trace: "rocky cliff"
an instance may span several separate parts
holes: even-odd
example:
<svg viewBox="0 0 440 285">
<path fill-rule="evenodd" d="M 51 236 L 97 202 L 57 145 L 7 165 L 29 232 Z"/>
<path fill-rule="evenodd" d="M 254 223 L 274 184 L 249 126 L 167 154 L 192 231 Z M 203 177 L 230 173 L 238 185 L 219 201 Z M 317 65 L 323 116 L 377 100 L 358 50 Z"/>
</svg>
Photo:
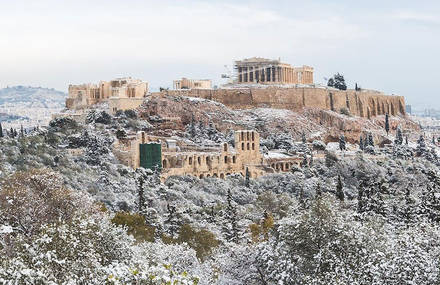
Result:
<svg viewBox="0 0 440 285">
<path fill-rule="evenodd" d="M 325 110 L 318 108 L 304 108 L 297 112 L 285 109 L 259 108 L 240 110 L 231 108 L 215 101 L 192 97 L 167 95 L 162 92 L 149 97 L 145 103 L 138 109 L 142 117 L 157 116 L 173 122 L 177 121 L 182 124 L 174 124 L 174 130 L 182 130 L 182 126 L 189 123 L 194 115 L 194 120 L 206 125 L 211 121 L 215 124 L 216 128 L 225 133 L 230 130 L 255 129 L 264 137 L 276 133 L 289 133 L 294 138 L 299 140 L 303 131 L 310 140 L 320 139 L 326 142 L 337 141 L 340 135 L 344 134 L 348 141 L 352 143 L 358 142 L 361 135 L 371 131 L 377 144 L 392 140 L 397 126 L 400 125 L 404 132 L 416 137 L 419 126 L 406 117 L 390 116 L 391 133 L 389 137 L 385 134 L 384 125 L 384 115 L 378 115 L 370 119 L 341 114 L 330 110 Z"/>
</svg>

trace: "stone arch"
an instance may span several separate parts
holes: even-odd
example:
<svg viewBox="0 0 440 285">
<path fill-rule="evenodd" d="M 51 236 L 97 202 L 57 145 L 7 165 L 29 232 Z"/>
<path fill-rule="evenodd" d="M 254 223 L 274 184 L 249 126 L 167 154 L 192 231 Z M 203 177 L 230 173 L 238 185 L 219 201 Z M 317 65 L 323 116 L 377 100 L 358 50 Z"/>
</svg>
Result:
<svg viewBox="0 0 440 285">
<path fill-rule="evenodd" d="M 215 174 L 214 172 L 213 177 L 218 178 L 218 174 L 216 172 Z"/>
<path fill-rule="evenodd" d="M 206 177 L 208 178 L 211 177 L 210 173 L 209 175 L 208 173 Z"/>
<path fill-rule="evenodd" d="M 197 160 L 198 164 L 201 165 L 201 157 L 199 156 L 198 155 Z"/>
<path fill-rule="evenodd" d="M 203 173 L 202 175 L 201 173 L 199 176 L 200 179 L 203 179 L 204 177 Z"/>
<path fill-rule="evenodd" d="M 224 162 L 225 164 L 228 163 L 228 156 L 224 156 Z"/>
<path fill-rule="evenodd" d="M 228 144 L 226 143 L 224 143 L 223 148 L 223 149 L 226 153 L 228 150 Z"/>
<path fill-rule="evenodd" d="M 289 163 L 285 163 L 285 170 L 288 170 L 290 167 Z"/>
<path fill-rule="evenodd" d="M 244 150 L 245 150 L 245 146 L 244 142 L 242 142 L 241 149 Z"/>
<path fill-rule="evenodd" d="M 247 146 L 247 150 L 250 150 L 250 145 L 248 141 Z"/>
<path fill-rule="evenodd" d="M 191 157 L 189 157 L 188 160 L 189 165 L 192 165 L 193 161 L 193 158 Z"/>
<path fill-rule="evenodd" d="M 252 138 L 252 141 L 256 140 L 255 139 L 255 133 L 253 130 L 251 134 Z"/>
<path fill-rule="evenodd" d="M 226 173 L 226 176 L 230 176 L 232 174 L 230 173 Z"/>
<path fill-rule="evenodd" d="M 162 163 L 162 167 L 165 168 L 169 167 L 168 166 L 168 162 L 167 159 L 163 159 Z"/>
<path fill-rule="evenodd" d="M 236 157 L 235 154 L 232 158 L 234 165 L 236 162 Z"/>
<path fill-rule="evenodd" d="M 255 150 L 255 143 L 252 143 L 252 150 Z"/>
<path fill-rule="evenodd" d="M 224 173 L 221 173 L 220 176 L 221 179 L 224 179 L 225 177 Z"/>
</svg>

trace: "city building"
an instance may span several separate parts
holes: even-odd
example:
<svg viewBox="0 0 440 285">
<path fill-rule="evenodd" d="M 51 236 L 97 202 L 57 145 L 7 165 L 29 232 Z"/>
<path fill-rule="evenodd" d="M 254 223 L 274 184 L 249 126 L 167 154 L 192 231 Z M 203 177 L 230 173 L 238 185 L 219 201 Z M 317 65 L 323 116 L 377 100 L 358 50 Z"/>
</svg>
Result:
<svg viewBox="0 0 440 285">
<path fill-rule="evenodd" d="M 234 67 L 237 73 L 237 83 L 241 83 L 248 84 L 252 83 L 263 84 L 313 84 L 313 68 L 309 66 L 293 67 L 289 64 L 283 63 L 279 60 L 275 60 L 256 57 L 235 61 L 235 65 Z"/>
</svg>

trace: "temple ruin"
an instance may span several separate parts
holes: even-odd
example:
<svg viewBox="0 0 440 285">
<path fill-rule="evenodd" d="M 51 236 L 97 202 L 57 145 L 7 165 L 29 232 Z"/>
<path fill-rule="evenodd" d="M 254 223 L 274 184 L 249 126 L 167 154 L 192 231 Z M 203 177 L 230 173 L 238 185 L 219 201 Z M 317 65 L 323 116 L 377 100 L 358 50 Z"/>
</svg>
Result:
<svg viewBox="0 0 440 285">
<path fill-rule="evenodd" d="M 251 83 L 260 84 L 313 84 L 313 68 L 309 66 L 293 67 L 289 64 L 283 63 L 279 60 L 275 60 L 256 57 L 235 61 L 235 65 L 234 67 L 237 73 L 237 83 L 242 84 L 247 84 Z"/>
<path fill-rule="evenodd" d="M 118 110 L 122 110 L 135 108 L 141 104 L 148 91 L 148 83 L 138 79 L 134 79 L 130 77 L 125 77 L 123 78 L 119 78 L 109 81 L 100 81 L 99 84 L 90 84 L 92 83 L 77 85 L 69 85 L 69 90 L 68 97 L 66 100 L 66 108 L 75 110 L 84 109 L 101 102 L 109 102 L 110 106 L 110 112 L 114 113 Z"/>
<path fill-rule="evenodd" d="M 177 90 L 178 89 L 211 89 L 212 87 L 212 81 L 208 79 L 195 79 L 182 78 L 182 79 L 173 81 L 173 89 Z"/>
</svg>

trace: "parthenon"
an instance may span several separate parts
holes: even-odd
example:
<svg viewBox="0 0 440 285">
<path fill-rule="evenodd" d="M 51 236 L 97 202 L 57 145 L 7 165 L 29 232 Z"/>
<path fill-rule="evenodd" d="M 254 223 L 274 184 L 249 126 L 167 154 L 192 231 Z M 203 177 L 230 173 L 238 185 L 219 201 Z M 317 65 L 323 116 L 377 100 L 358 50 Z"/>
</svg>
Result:
<svg viewBox="0 0 440 285">
<path fill-rule="evenodd" d="M 254 57 L 252 58 L 246 59 L 235 62 L 235 69 L 238 75 L 237 78 L 238 83 L 249 84 L 249 83 L 270 84 L 313 84 L 313 67 L 307 66 L 297 67 L 293 67 L 289 64 L 283 63 L 279 60 L 276 60 Z"/>
</svg>

